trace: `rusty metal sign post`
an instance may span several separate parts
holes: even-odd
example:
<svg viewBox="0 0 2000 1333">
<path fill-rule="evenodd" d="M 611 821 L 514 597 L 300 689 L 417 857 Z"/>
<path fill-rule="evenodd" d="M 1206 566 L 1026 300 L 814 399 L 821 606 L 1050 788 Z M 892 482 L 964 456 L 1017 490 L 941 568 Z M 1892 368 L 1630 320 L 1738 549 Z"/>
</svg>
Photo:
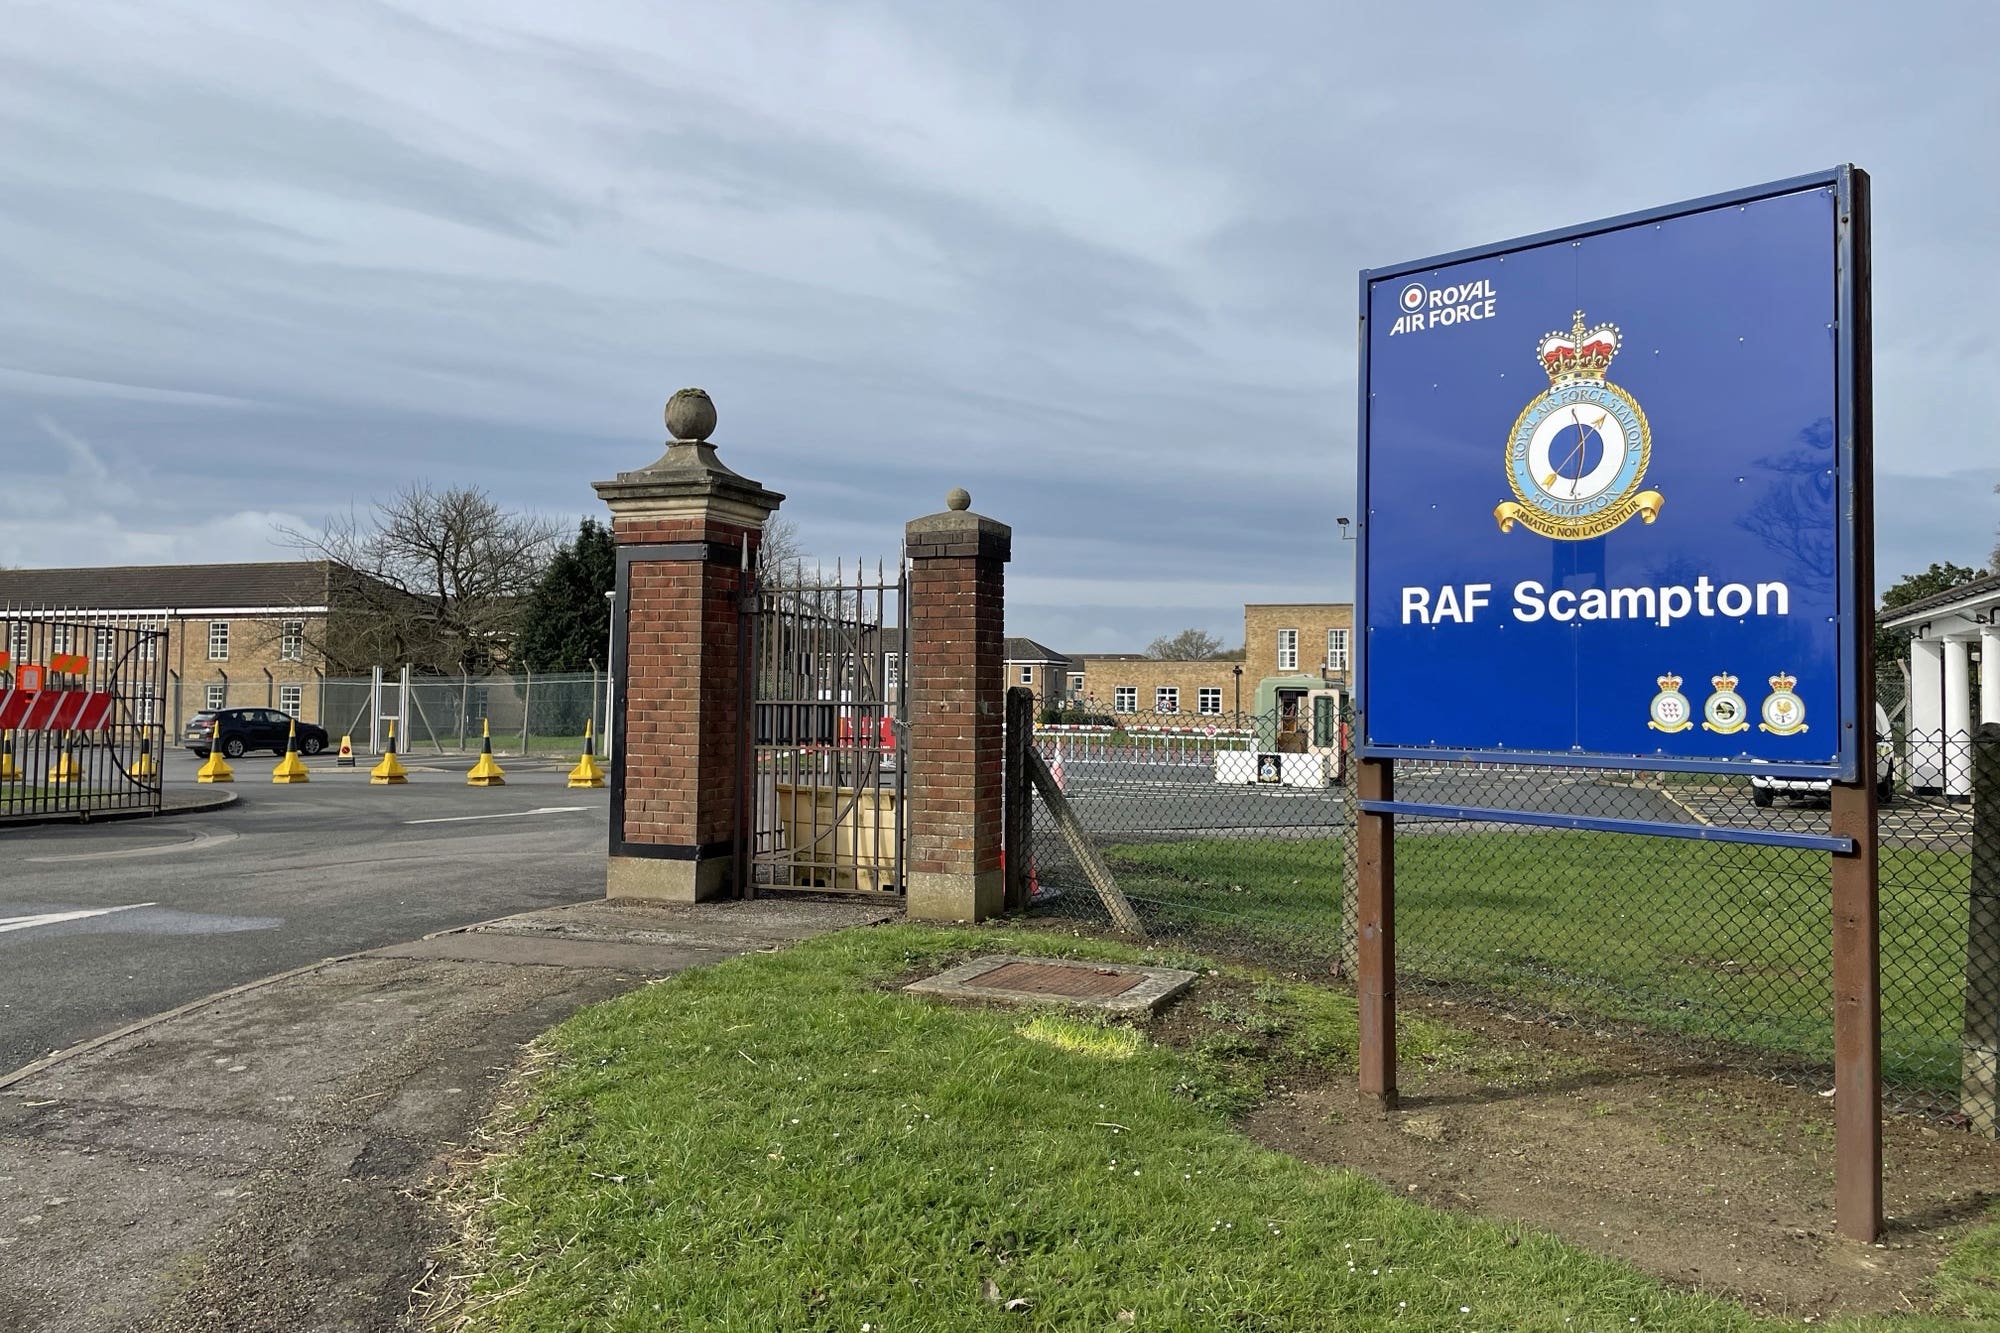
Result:
<svg viewBox="0 0 2000 1333">
<path fill-rule="evenodd" d="M 1830 855 L 1837 1230 L 1870 1242 L 1882 1232 L 1878 864 L 1874 729 L 1872 455 L 1868 176 L 1850 167 L 1361 274 L 1359 402 L 1360 530 L 1357 564 L 1357 942 L 1361 1092 L 1395 1106 L 1395 837 L 1397 816 L 1786 847 Z M 1397 799 L 1397 759 L 1801 777 L 1832 785 L 1828 834 Z"/>
</svg>

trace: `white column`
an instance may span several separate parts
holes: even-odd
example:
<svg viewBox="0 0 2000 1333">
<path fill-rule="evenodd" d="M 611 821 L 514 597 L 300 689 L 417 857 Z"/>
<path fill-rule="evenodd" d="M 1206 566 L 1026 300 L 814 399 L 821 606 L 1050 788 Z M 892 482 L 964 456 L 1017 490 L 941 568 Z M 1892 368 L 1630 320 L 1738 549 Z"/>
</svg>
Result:
<svg viewBox="0 0 2000 1333">
<path fill-rule="evenodd" d="M 1972 768 L 1971 741 L 1971 711 L 1969 639 L 1951 638 L 1945 641 L 1943 657 L 1943 716 L 1945 739 L 1945 767 L 1944 790 L 1947 798 L 1970 799 Z"/>
<path fill-rule="evenodd" d="M 1908 704 L 1908 785 L 1913 789 L 1937 792 L 1943 787 L 1943 725 L 1942 706 L 1943 640 L 1913 639 L 1911 643 L 1911 673 Z"/>
<path fill-rule="evenodd" d="M 1987 626 L 1980 629 L 1981 656 L 1980 717 L 1982 722 L 2000 723 L 2000 626 Z"/>
</svg>

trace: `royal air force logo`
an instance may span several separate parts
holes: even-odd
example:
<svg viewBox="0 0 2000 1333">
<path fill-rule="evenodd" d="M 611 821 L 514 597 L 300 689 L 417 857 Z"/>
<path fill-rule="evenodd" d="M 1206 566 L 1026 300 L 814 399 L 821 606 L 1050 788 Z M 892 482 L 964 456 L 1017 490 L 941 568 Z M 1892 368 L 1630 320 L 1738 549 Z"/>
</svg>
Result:
<svg viewBox="0 0 2000 1333">
<path fill-rule="evenodd" d="M 1507 469 L 1515 500 L 1499 504 L 1493 514 L 1503 534 L 1517 525 L 1556 540 L 1582 540 L 1603 536 L 1636 515 L 1653 523 L 1665 501 L 1659 492 L 1641 489 L 1650 456 L 1650 427 L 1638 403 L 1623 389 L 1607 380 L 1606 373 L 1622 342 L 1620 329 L 1608 323 L 1586 328 L 1583 312 L 1577 311 L 1571 331 L 1545 334 L 1539 345 L 1540 361 L 1551 387 L 1528 404 L 1516 420 L 1507 445 Z"/>
<path fill-rule="evenodd" d="M 1796 734 L 1807 730 L 1804 702 L 1794 693 L 1797 679 L 1784 671 L 1768 678 L 1772 693 L 1767 696 L 1761 709 L 1762 719 L 1758 725 L 1760 730 L 1780 735 Z"/>
<path fill-rule="evenodd" d="M 1768 678 L 1771 692 L 1763 702 L 1758 729 L 1777 735 L 1792 735 L 1807 731 L 1804 702 L 1795 694 L 1796 678 L 1783 671 Z M 1718 734 L 1732 734 L 1747 729 L 1750 713 L 1747 703 L 1736 689 L 1738 678 L 1726 671 L 1710 678 L 1713 689 L 1703 707 L 1701 729 Z M 1656 678 L 1658 689 L 1650 705 L 1648 728 L 1667 733 L 1682 732 L 1693 725 L 1692 709 L 1686 696 L 1681 691 L 1682 678 L 1671 671 Z"/>
</svg>

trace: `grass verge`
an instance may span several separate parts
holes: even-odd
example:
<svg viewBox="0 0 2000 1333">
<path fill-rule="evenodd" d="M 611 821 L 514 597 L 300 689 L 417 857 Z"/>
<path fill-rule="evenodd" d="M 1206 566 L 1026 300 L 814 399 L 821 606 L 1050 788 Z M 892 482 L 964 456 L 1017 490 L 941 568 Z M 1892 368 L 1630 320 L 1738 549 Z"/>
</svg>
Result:
<svg viewBox="0 0 2000 1333">
<path fill-rule="evenodd" d="M 1636 859 L 1632 840 L 1602 833 L 1404 835 L 1397 842 L 1399 964 L 1419 976 L 1488 986 L 1558 1007 L 1573 1007 L 1688 1035 L 1718 1037 L 1817 1062 L 1831 1059 L 1830 946 L 1826 857 L 1792 850 L 1658 838 L 1646 840 Z M 1121 888 L 1167 929 L 1206 926 L 1220 919 L 1251 940 L 1334 957 L 1340 910 L 1341 854 L 1338 839 L 1217 839 L 1108 848 Z M 1889 847 L 1881 853 L 1884 1076 L 1897 1087 L 1955 1090 L 1963 1001 L 1966 855 Z"/>
<path fill-rule="evenodd" d="M 1206 1037 L 1186 1051 L 1073 1017 L 957 1007 L 897 994 L 893 983 L 979 950 L 1138 959 L 1123 945 L 1018 931 L 936 931 L 906 926 L 852 932 L 686 974 L 584 1012 L 547 1036 L 524 1102 L 500 1128 L 509 1148 L 464 1185 L 469 1240 L 445 1267 L 466 1276 L 441 1325 L 486 1330 L 805 1330 L 1232 1329 L 1729 1329 L 1761 1327 L 1738 1306 L 1667 1290 L 1636 1272 L 1532 1232 L 1426 1210 L 1348 1172 L 1323 1170 L 1253 1145 L 1226 1119 L 1294 1069 L 1339 1067 L 1353 1050 L 1354 1008 L 1343 994 L 1264 978 L 1215 976 L 1181 1006 L 1218 1006 Z M 1414 1022 L 1404 1036 L 1415 1064 L 1473 1058 L 1450 1032 Z"/>
</svg>

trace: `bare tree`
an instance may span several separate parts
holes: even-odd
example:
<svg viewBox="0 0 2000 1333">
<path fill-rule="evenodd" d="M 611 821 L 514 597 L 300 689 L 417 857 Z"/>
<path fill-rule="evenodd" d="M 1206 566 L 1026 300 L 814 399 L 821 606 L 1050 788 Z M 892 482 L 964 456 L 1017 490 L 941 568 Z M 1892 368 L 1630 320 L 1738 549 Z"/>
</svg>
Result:
<svg viewBox="0 0 2000 1333">
<path fill-rule="evenodd" d="M 362 517 L 352 511 L 329 518 L 317 534 L 280 528 L 287 542 L 309 557 L 335 564 L 323 650 L 330 664 L 407 663 L 426 670 L 483 673 L 507 662 L 512 653 L 521 601 L 532 589 L 559 542 L 562 527 L 552 519 L 506 511 L 481 488 L 460 486 L 438 491 L 426 483 L 412 483 Z"/>
<path fill-rule="evenodd" d="M 1159 660 L 1213 660 L 1223 656 L 1223 643 L 1219 638 L 1197 628 L 1188 628 L 1175 635 L 1156 638 L 1146 649 L 1146 657 Z"/>
</svg>

